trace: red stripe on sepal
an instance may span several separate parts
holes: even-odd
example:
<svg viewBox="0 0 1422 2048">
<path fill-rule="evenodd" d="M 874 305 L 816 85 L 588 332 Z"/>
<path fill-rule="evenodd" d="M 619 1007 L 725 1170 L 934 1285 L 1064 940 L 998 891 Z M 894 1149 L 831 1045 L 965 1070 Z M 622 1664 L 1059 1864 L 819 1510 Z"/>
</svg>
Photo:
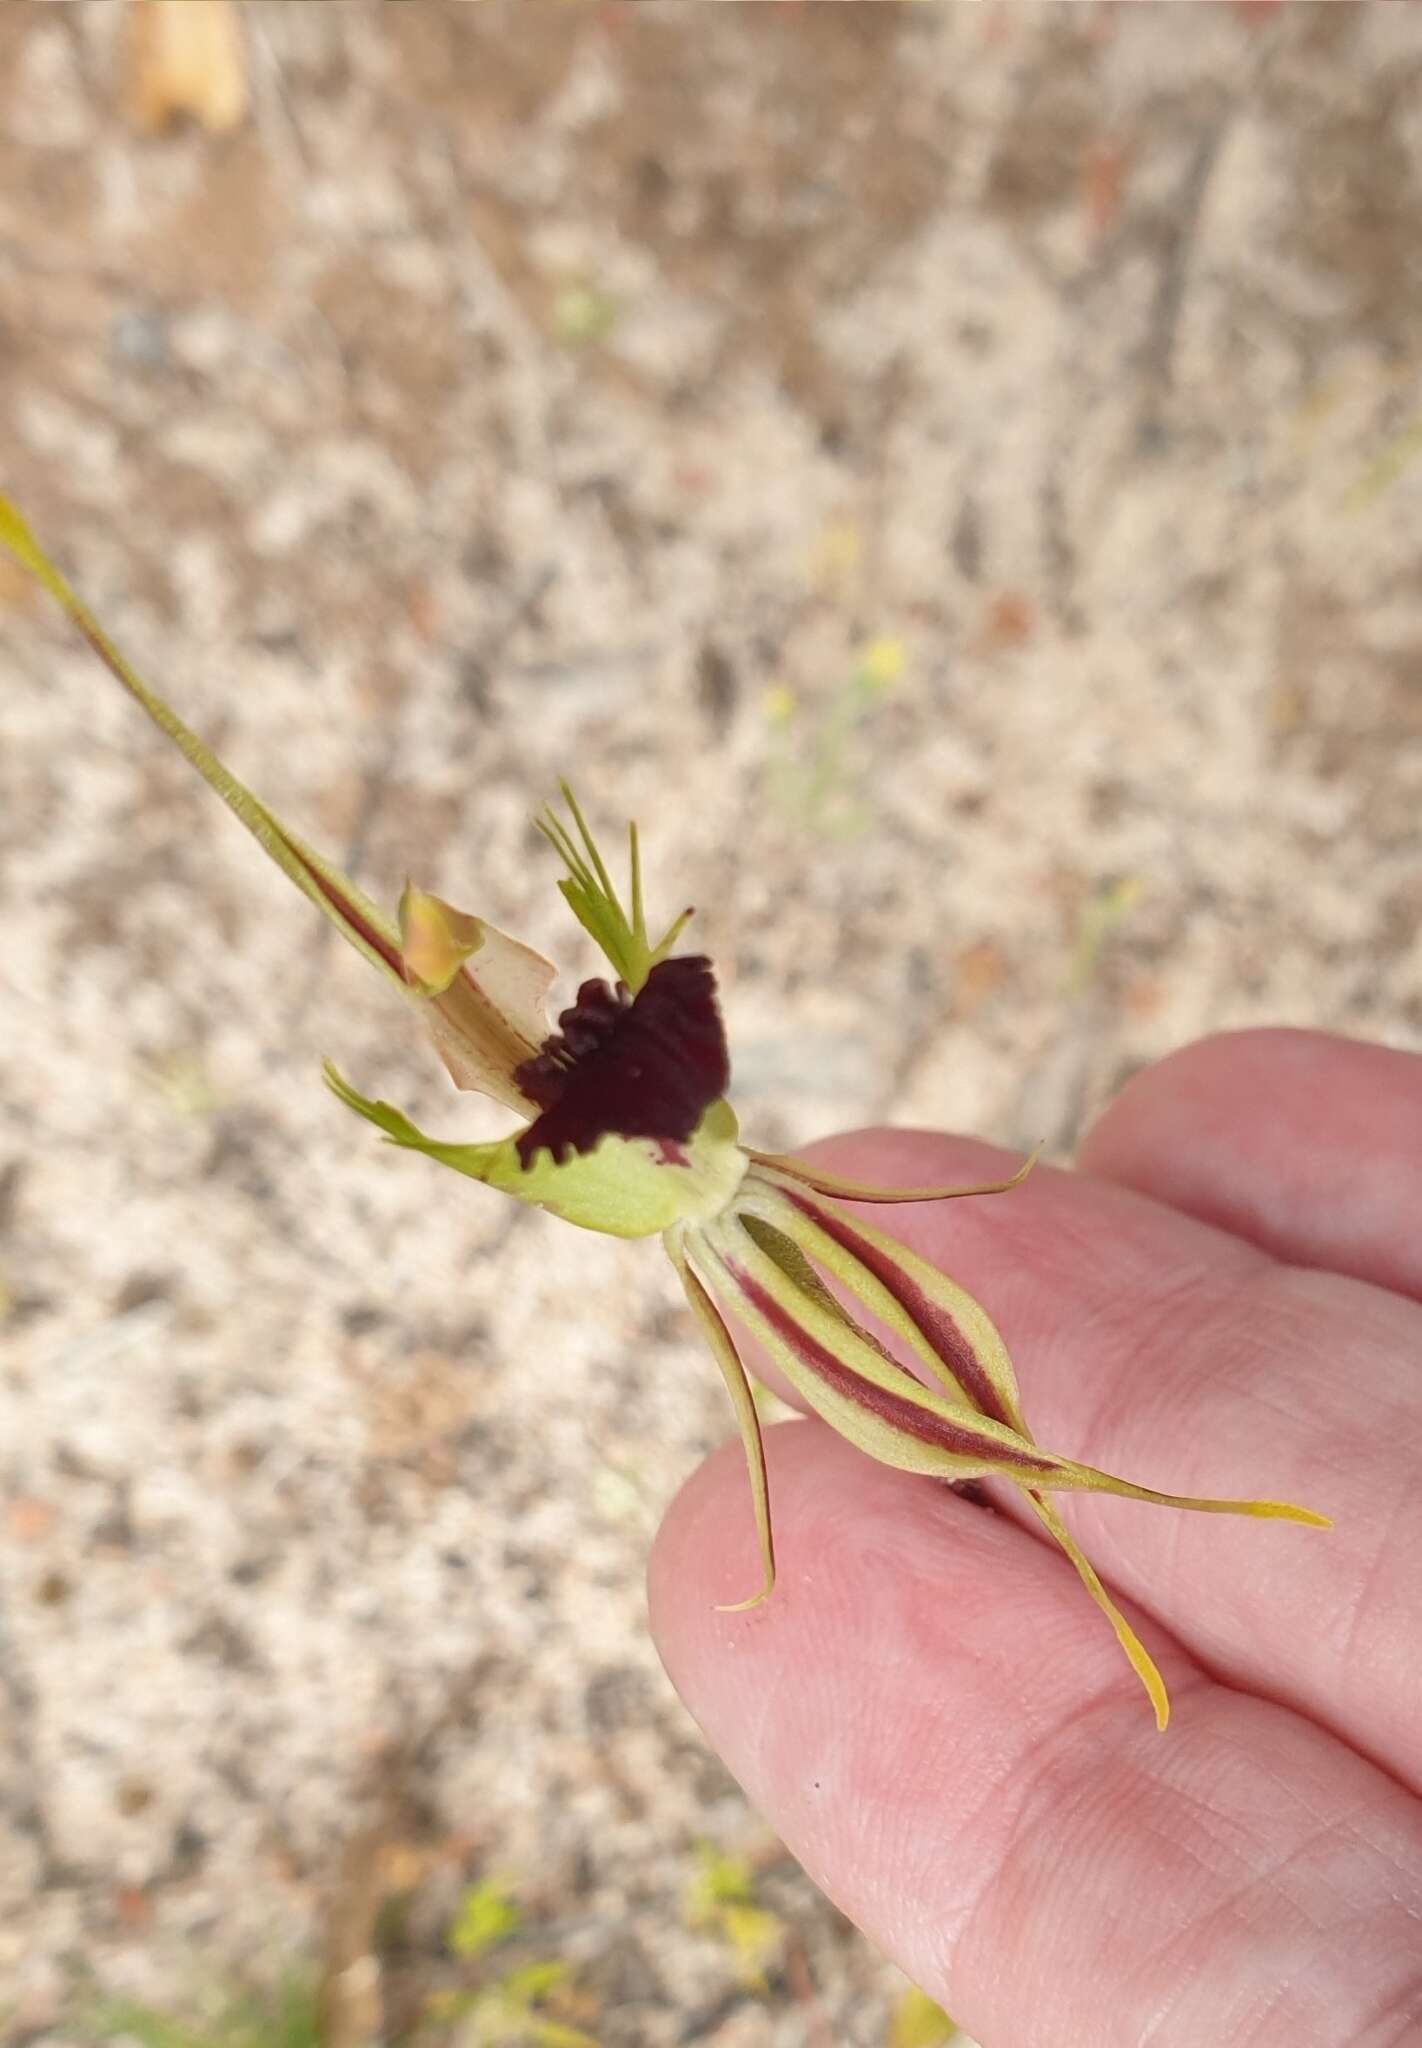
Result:
<svg viewBox="0 0 1422 2048">
<path fill-rule="evenodd" d="M 981 1413 L 1014 1429 L 1020 1426 L 983 1368 L 971 1344 L 947 1310 L 933 1301 L 889 1253 L 856 1230 L 841 1214 L 786 1188 L 785 1197 L 875 1277 L 911 1320 Z"/>
<path fill-rule="evenodd" d="M 955 1456 L 1015 1467 L 1050 1476 L 1058 1471 L 1058 1462 L 979 1436 L 968 1423 L 959 1424 L 855 1372 L 809 1332 L 742 1266 L 727 1260 L 726 1269 L 747 1301 L 810 1371 L 819 1376 L 832 1391 L 862 1407 L 889 1426 Z"/>
</svg>

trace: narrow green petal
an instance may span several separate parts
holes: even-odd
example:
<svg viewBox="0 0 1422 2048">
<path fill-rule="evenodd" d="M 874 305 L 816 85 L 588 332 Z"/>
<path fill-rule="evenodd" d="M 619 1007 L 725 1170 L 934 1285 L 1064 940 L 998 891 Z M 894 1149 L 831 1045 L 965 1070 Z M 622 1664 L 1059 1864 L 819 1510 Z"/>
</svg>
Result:
<svg viewBox="0 0 1422 2048">
<path fill-rule="evenodd" d="M 630 921 L 633 931 L 645 933 L 646 927 L 643 884 L 638 827 L 634 819 L 628 826 L 628 850 L 630 885 Z"/>
<path fill-rule="evenodd" d="M 750 1384 L 724 1320 L 671 1233 L 666 1240 L 667 1251 L 727 1386 L 744 1448 L 763 1567 L 763 1583 L 755 1593 L 738 1602 L 721 1604 L 720 1611 L 743 1612 L 760 1604 L 773 1590 L 776 1572 L 765 1456 L 759 1417 Z"/>
<path fill-rule="evenodd" d="M 383 913 L 345 875 L 297 837 L 237 779 L 190 728 L 144 682 L 40 546 L 15 505 L 0 496 L 0 544 L 43 584 L 114 676 L 176 746 L 294 884 L 362 954 L 403 990 L 406 986 L 400 969 L 399 933 Z"/>
<path fill-rule="evenodd" d="M 476 1180 L 488 1182 L 508 1141 L 474 1144 L 446 1144 L 428 1137 L 400 1110 L 387 1102 L 364 1097 L 346 1081 L 332 1061 L 323 1062 L 323 1073 L 327 1086 L 346 1106 L 381 1130 L 389 1143 L 424 1154 Z"/>
<path fill-rule="evenodd" d="M 1110 1622 L 1122 1647 L 1150 1697 L 1160 1732 L 1166 1728 L 1170 1712 L 1169 1697 L 1159 1670 L 1105 1588 L 1095 1570 L 1064 1524 L 1054 1504 L 1034 1489 L 1026 1489 L 1026 1495 L 1034 1510 L 1068 1557 L 1091 1595 Z"/>
<path fill-rule="evenodd" d="M 901 1187 L 856 1181 L 822 1171 L 795 1156 L 750 1151 L 749 1156 L 756 1167 L 795 1185 L 829 1197 L 880 1204 L 919 1203 L 1006 1192 L 1020 1185 L 1036 1163 L 1042 1147 L 1036 1147 L 1010 1178 L 967 1185 Z"/>
</svg>

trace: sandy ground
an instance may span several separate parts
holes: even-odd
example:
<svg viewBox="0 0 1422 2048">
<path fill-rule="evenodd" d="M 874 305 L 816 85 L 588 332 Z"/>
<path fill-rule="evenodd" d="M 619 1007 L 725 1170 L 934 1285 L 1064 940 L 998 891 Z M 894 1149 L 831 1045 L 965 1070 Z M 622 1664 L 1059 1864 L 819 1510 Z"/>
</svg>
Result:
<svg viewBox="0 0 1422 2048">
<path fill-rule="evenodd" d="M 117 635 L 280 812 L 390 898 L 408 872 L 558 956 L 571 984 L 592 965 L 528 818 L 564 772 L 605 827 L 640 818 L 657 904 L 690 902 L 723 973 L 742 1122 L 772 1145 L 883 1118 L 1070 1144 L 1083 1116 L 1134 1067 L 1198 1032 L 1267 1018 L 1422 1044 L 1422 541 L 1422 19 L 1405 7 L 322 5 L 253 0 L 240 21 L 250 110 L 231 132 L 138 133 L 125 110 L 125 10 L 110 3 L 0 9 L 0 468 Z M 382 1946 L 389 2038 L 448 1975 L 440 1935 L 464 1884 L 496 1870 L 525 1900 L 528 1952 L 567 1960 L 602 2043 L 881 2044 L 899 1981 L 776 1850 L 669 1690 L 646 1637 L 641 1566 L 662 1505 L 729 1422 L 653 1248 L 583 1236 L 382 1148 L 319 1088 L 321 1054 L 441 1130 L 484 1132 L 361 964 L 328 937 L 29 589 L 0 574 L 0 1375 L 6 1745 L 0 1746 L 0 2040 L 77 2042 L 88 1981 L 167 2004 Z M 765 1995 L 741 1988 L 726 1943 L 683 1922 L 699 1839 L 751 1856 L 787 1937 Z"/>
</svg>

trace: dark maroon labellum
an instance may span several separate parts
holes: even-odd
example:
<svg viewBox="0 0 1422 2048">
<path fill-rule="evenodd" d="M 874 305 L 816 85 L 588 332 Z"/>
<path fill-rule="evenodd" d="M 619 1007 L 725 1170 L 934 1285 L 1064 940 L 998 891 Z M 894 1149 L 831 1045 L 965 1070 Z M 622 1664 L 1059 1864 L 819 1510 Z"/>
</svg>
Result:
<svg viewBox="0 0 1422 2048">
<path fill-rule="evenodd" d="M 729 1064 L 711 962 L 701 955 L 658 962 L 634 999 L 620 983 L 615 993 L 603 979 L 584 982 L 573 1005 L 559 1016 L 559 1032 L 545 1041 L 538 1054 L 514 1070 L 516 1084 L 543 1112 L 516 1140 L 524 1166 L 544 1147 L 560 1165 L 570 1153 L 588 1153 L 607 1134 L 660 1141 L 669 1156 L 693 1135 L 706 1109 L 727 1092 Z"/>
</svg>

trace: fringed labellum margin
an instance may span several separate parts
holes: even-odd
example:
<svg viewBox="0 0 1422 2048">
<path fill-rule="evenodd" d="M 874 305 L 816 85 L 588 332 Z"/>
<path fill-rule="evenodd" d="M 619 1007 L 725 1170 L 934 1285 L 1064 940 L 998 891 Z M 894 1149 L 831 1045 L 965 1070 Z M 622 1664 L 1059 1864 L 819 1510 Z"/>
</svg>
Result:
<svg viewBox="0 0 1422 2048">
<path fill-rule="evenodd" d="M 586 980 L 552 1031 L 544 1009 L 555 968 L 492 925 L 408 884 L 394 921 L 271 813 L 141 679 L 48 558 L 15 508 L 0 497 L 0 543 L 44 584 L 106 666 L 301 891 L 416 1009 L 457 1087 L 490 1095 L 524 1119 L 506 1138 L 476 1145 L 430 1138 L 393 1106 L 361 1096 L 328 1062 L 325 1077 L 338 1098 L 400 1145 L 584 1227 L 627 1237 L 660 1235 L 729 1391 L 747 1457 L 763 1581 L 738 1607 L 756 1606 L 774 1589 L 775 1555 L 765 1458 L 755 1398 L 731 1329 L 736 1323 L 762 1346 L 806 1406 L 868 1455 L 902 1470 L 957 1481 L 992 1477 L 1016 1483 L 1110 1621 L 1165 1727 L 1170 1708 L 1158 1670 L 1061 1520 L 1050 1495 L 1084 1489 L 1195 1511 L 1276 1517 L 1327 1527 L 1327 1517 L 1284 1502 L 1183 1497 L 1152 1490 L 1067 1459 L 1037 1444 L 1024 1418 L 1014 1367 L 992 1319 L 961 1286 L 843 1204 L 890 1204 L 1006 1193 L 1027 1174 L 977 1186 L 900 1189 L 837 1179 L 799 1160 L 744 1149 L 727 1095 L 731 1073 L 710 960 L 672 952 L 690 912 L 682 912 L 654 945 L 646 925 L 637 829 L 629 829 L 630 893 L 624 906 L 571 791 L 563 787 L 567 821 L 548 810 L 538 824 L 568 870 L 559 885 L 574 915 L 607 957 L 616 981 Z M 883 1329 L 911 1368 L 866 1323 Z"/>
</svg>

